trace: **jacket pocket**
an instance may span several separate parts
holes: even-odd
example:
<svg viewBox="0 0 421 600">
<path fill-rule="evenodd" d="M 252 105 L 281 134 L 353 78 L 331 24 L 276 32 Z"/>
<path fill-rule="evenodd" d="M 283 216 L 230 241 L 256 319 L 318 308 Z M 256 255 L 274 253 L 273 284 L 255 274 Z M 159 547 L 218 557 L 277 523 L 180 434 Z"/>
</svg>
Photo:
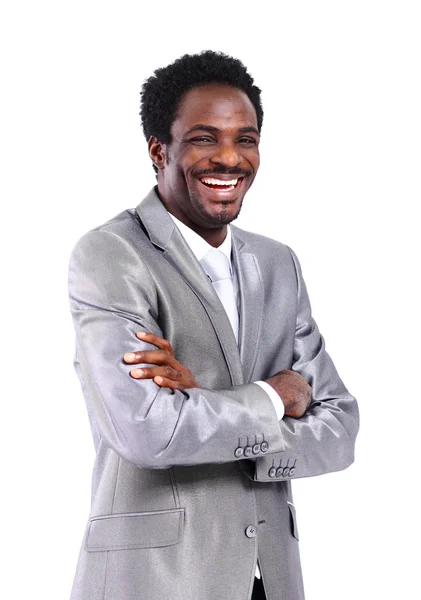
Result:
<svg viewBox="0 0 421 600">
<path fill-rule="evenodd" d="M 290 513 L 290 517 L 291 531 L 292 535 L 295 537 L 298 542 L 299 540 L 298 529 L 297 525 L 296 512 L 295 507 L 292 503 L 288 501 L 288 505 Z"/>
<path fill-rule="evenodd" d="M 85 549 L 90 552 L 114 550 L 135 549 L 153 548 L 169 546 L 179 543 L 183 537 L 185 512 L 184 508 L 178 508 L 165 510 L 135 513 L 104 515 L 90 518 L 85 545 Z"/>
</svg>

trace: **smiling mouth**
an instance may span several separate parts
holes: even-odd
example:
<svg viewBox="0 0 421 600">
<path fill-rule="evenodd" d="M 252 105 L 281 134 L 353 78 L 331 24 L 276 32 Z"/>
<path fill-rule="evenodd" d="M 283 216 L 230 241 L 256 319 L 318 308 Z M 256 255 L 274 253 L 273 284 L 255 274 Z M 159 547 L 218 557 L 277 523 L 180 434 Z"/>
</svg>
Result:
<svg viewBox="0 0 421 600">
<path fill-rule="evenodd" d="M 208 188 L 220 191 L 231 191 L 235 189 L 239 185 L 243 179 L 243 177 L 235 178 L 228 180 L 223 180 L 213 177 L 204 177 L 200 178 L 200 182 Z"/>
</svg>

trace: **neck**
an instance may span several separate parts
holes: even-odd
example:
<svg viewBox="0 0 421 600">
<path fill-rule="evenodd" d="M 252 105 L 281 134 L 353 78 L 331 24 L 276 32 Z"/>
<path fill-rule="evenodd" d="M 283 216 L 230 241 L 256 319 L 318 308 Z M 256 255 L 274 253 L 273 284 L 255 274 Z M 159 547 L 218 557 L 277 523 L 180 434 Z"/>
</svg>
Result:
<svg viewBox="0 0 421 600">
<path fill-rule="evenodd" d="M 199 235 L 209 244 L 214 247 L 217 248 L 222 244 L 226 237 L 227 233 L 227 225 L 223 225 L 219 227 L 210 229 L 208 228 L 202 228 L 193 223 L 190 223 L 176 215 L 173 215 L 178 218 L 185 224 Z"/>
</svg>

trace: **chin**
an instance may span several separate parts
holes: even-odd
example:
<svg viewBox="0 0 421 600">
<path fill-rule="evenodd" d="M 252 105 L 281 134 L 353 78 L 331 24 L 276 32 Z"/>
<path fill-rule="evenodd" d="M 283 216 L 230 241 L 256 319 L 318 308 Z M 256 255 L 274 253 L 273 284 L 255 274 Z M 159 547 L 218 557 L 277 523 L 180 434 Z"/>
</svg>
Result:
<svg viewBox="0 0 421 600">
<path fill-rule="evenodd" d="M 218 206 L 207 207 L 204 203 L 200 202 L 196 203 L 198 207 L 202 217 L 209 225 L 216 227 L 229 224 L 238 217 L 242 207 L 243 198 L 241 200 L 234 202 L 224 202 L 218 203 Z M 240 205 L 236 205 L 238 201 Z"/>
</svg>

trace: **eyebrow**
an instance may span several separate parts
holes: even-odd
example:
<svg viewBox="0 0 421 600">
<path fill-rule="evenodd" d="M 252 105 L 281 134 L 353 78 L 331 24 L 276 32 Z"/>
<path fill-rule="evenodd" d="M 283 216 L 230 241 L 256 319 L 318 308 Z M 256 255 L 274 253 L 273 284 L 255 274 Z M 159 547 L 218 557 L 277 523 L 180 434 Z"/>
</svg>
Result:
<svg viewBox="0 0 421 600">
<path fill-rule="evenodd" d="M 216 133 L 220 131 L 219 129 L 213 126 L 209 125 L 201 124 L 197 124 L 192 127 L 186 131 L 185 136 L 195 131 L 207 131 L 212 133 Z M 255 133 L 258 135 L 260 135 L 258 130 L 252 126 L 247 126 L 239 129 L 238 132 L 241 133 Z"/>
</svg>

